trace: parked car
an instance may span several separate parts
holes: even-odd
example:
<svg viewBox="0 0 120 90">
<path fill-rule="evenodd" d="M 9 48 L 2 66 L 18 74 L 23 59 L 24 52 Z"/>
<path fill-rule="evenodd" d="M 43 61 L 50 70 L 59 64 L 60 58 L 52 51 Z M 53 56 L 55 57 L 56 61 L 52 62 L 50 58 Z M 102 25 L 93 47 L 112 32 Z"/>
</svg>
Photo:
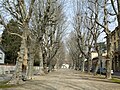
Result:
<svg viewBox="0 0 120 90">
<path fill-rule="evenodd" d="M 106 69 L 104 68 L 99 68 L 97 72 L 99 74 L 106 74 Z"/>
<path fill-rule="evenodd" d="M 99 68 L 97 72 L 98 74 L 102 73 L 101 74 L 105 75 L 107 70 L 106 68 Z M 113 70 L 111 70 L 111 74 L 113 74 Z"/>
<path fill-rule="evenodd" d="M 112 76 L 114 73 L 112 69 L 111 72 Z"/>
</svg>

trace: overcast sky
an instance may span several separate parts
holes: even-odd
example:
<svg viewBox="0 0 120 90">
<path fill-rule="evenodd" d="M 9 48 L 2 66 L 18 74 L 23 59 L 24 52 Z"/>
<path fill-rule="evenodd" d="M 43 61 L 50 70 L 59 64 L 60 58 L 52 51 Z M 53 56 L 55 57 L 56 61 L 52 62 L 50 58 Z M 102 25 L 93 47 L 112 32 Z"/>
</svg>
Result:
<svg viewBox="0 0 120 90">
<path fill-rule="evenodd" d="M 65 33 L 69 33 L 73 30 L 73 26 L 72 26 L 71 22 L 73 22 L 74 10 L 73 6 L 74 8 L 74 4 L 76 0 L 65 0 L 65 6 L 64 11 L 67 18 L 67 25 L 68 23 L 67 32 Z M 117 25 L 116 21 L 115 23 L 110 24 L 109 26 L 110 30 L 114 30 Z M 104 39 L 105 35 L 106 34 L 102 34 L 100 38 L 98 39 L 101 41 Z M 0 24 L 0 35 L 2 33 L 3 29 L 3 28 Z M 0 0 L 0 2 L 2 1 L 4 0 Z M 68 35 L 68 34 L 65 36 L 67 37 Z M 8 16 L 7 15 L 8 18 L 7 19 L 10 17 Z M 82 1 L 84 0 L 80 0 Z M 1 14 L 1 13 L 0 12 L 0 14 Z"/>
<path fill-rule="evenodd" d="M 71 22 L 73 22 L 74 10 L 74 4 L 76 0 L 66 0 L 67 4 L 65 8 L 65 13 L 68 20 L 67 24 L 68 23 L 69 23 L 69 27 L 66 29 L 68 29 L 67 32 L 69 33 L 73 30 L 73 26 L 72 26 Z M 117 21 L 113 22 L 109 24 L 109 28 L 112 32 L 114 30 L 117 25 Z M 100 43 L 101 42 L 106 40 L 105 39 L 104 37 L 106 36 L 105 33 L 102 33 L 99 38 Z M 112 8 L 110 5 L 108 8 L 112 9 Z M 111 18 L 108 19 L 111 20 L 115 17 Z M 68 36 L 69 35 L 65 36 L 68 37 Z M 85 0 L 80 0 L 83 1 Z M 116 4 L 116 6 L 117 6 L 117 5 Z"/>
</svg>

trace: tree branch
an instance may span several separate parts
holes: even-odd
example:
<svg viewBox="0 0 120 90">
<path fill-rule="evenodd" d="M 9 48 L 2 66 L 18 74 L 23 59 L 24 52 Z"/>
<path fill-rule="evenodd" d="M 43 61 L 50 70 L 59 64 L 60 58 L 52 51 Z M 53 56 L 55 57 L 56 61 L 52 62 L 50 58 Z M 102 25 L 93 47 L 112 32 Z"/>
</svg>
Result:
<svg viewBox="0 0 120 90">
<path fill-rule="evenodd" d="M 7 30 L 8 33 L 12 35 L 15 35 L 23 39 L 24 37 L 21 35 L 17 33 L 14 33 L 10 32 Z"/>
<path fill-rule="evenodd" d="M 111 0 L 111 4 L 114 11 L 117 16 L 117 12 L 114 5 L 114 1 L 112 0 Z"/>
</svg>

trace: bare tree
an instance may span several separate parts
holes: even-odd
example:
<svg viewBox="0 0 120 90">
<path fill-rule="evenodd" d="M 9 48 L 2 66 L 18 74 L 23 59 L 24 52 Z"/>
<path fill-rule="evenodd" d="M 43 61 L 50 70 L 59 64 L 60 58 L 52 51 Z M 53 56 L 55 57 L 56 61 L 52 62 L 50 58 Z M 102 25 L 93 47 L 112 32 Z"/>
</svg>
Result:
<svg viewBox="0 0 120 90">
<path fill-rule="evenodd" d="M 107 6 L 108 0 L 103 0 L 105 1 L 101 1 L 101 3 L 98 3 L 98 6 L 102 8 L 100 9 L 104 12 L 103 17 L 103 23 L 105 24 L 103 24 L 99 21 L 101 20 L 97 18 L 99 17 L 97 13 L 92 10 L 91 10 L 94 14 L 96 16 L 95 21 L 95 23 L 99 25 L 101 27 L 102 27 L 104 32 L 106 33 L 107 37 L 108 38 L 106 38 L 108 43 L 107 44 L 107 57 L 108 59 L 106 63 L 107 67 L 107 71 L 106 78 L 109 78 L 107 79 L 111 78 L 111 64 L 113 56 L 113 47 L 111 43 L 111 37 L 110 33 L 111 35 L 111 30 L 109 30 L 108 24 L 109 26 L 108 15 Z M 92 3 L 97 3 L 97 1 L 95 2 L 90 1 L 92 0 L 88 0 Z"/>
<path fill-rule="evenodd" d="M 30 17 L 31 19 L 33 8 L 32 10 L 35 0 L 31 0 L 29 6 L 28 6 L 29 8 L 27 9 L 27 5 L 26 5 L 24 0 L 6 0 L 5 2 L 4 0 L 2 7 L 16 20 L 18 24 L 20 29 L 23 33 L 22 32 L 22 36 L 16 33 L 14 33 L 10 32 L 10 34 L 16 35 L 22 38 L 20 50 L 18 57 L 17 63 L 16 66 L 16 71 L 13 76 L 11 80 L 10 79 L 10 83 L 12 83 L 19 84 L 22 79 L 22 75 L 24 80 L 25 78 L 26 71 L 27 65 L 28 55 L 27 40 L 27 39 L 29 35 L 29 27 Z M 4 25 L 4 26 L 7 30 L 6 24 L 3 19 L 1 15 L 1 24 Z M 25 73 L 24 74 L 24 75 L 21 74 Z"/>
<path fill-rule="evenodd" d="M 71 67 L 76 70 L 79 70 L 80 68 L 80 51 L 78 47 L 76 39 L 77 39 L 75 32 L 71 32 L 69 36 L 69 38 L 66 42 L 68 43 L 66 43 L 67 45 L 68 53 L 72 60 L 71 64 L 73 65 Z"/>
<path fill-rule="evenodd" d="M 120 25 L 120 1 L 118 0 L 110 0 L 111 2 L 111 3 L 114 13 L 107 12 L 109 13 L 109 14 L 113 16 L 114 15 L 116 15 L 118 24 L 118 28 Z M 116 4 L 117 2 L 117 6 Z"/>
<path fill-rule="evenodd" d="M 46 73 L 48 73 L 47 70 L 48 65 L 50 67 L 51 67 L 50 62 L 52 62 L 51 60 L 54 58 L 60 46 L 61 45 L 59 45 L 62 39 L 64 31 L 65 31 L 65 23 L 66 21 L 64 17 L 63 7 L 64 3 L 59 1 L 53 0 L 54 1 L 47 0 L 47 2 L 46 2 L 42 0 L 37 0 L 36 6 L 38 6 L 33 8 L 35 8 L 33 20 L 32 18 L 32 22 L 33 32 L 36 36 L 36 43 L 38 43 L 39 51 L 40 65 L 41 66 L 43 66 L 45 74 Z"/>
<path fill-rule="evenodd" d="M 85 25 L 88 29 L 93 37 L 94 45 L 94 47 L 98 54 L 98 60 L 94 71 L 94 75 L 96 75 L 96 73 L 98 69 L 98 68 L 100 65 L 100 63 L 102 59 L 102 53 L 98 44 L 99 42 L 98 43 L 98 38 L 102 32 L 101 33 L 101 29 L 99 25 L 97 24 L 96 24 L 95 20 L 98 20 L 100 18 L 98 16 L 102 15 L 100 13 L 100 9 L 99 2 L 97 0 L 95 1 L 89 1 L 88 11 L 89 10 L 90 10 L 89 14 L 86 12 L 87 15 L 86 18 L 87 23 Z M 89 25 L 86 25 L 87 24 Z"/>
<path fill-rule="evenodd" d="M 91 67 L 91 52 L 93 41 L 93 37 L 90 32 L 85 26 L 85 25 L 83 24 L 87 22 L 84 22 L 86 17 L 85 16 L 85 10 L 83 9 L 86 5 L 85 6 L 86 2 L 83 2 L 76 0 L 76 4 L 77 2 L 76 6 L 76 10 L 74 18 L 74 22 L 73 26 L 76 33 L 77 38 L 77 42 L 79 49 L 83 56 L 87 59 L 88 63 L 87 67 L 88 71 L 89 74 Z M 83 65 L 81 66 L 84 66 L 84 62 Z"/>
</svg>

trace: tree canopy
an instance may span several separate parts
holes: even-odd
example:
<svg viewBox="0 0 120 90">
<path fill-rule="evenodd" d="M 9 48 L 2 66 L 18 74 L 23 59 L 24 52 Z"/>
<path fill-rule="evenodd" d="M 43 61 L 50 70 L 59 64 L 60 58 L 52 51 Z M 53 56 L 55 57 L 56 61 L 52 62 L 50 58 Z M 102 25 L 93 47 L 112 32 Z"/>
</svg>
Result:
<svg viewBox="0 0 120 90">
<path fill-rule="evenodd" d="M 5 50 L 6 58 L 5 59 L 5 63 L 15 64 L 16 62 L 17 57 L 17 53 L 19 50 L 21 39 L 20 37 L 13 35 L 12 36 L 9 32 L 15 33 L 19 33 L 20 34 L 21 33 L 16 22 L 13 20 L 12 20 L 7 24 L 7 28 L 9 29 L 4 29 L 2 36 L 2 43 L 3 47 Z"/>
</svg>

